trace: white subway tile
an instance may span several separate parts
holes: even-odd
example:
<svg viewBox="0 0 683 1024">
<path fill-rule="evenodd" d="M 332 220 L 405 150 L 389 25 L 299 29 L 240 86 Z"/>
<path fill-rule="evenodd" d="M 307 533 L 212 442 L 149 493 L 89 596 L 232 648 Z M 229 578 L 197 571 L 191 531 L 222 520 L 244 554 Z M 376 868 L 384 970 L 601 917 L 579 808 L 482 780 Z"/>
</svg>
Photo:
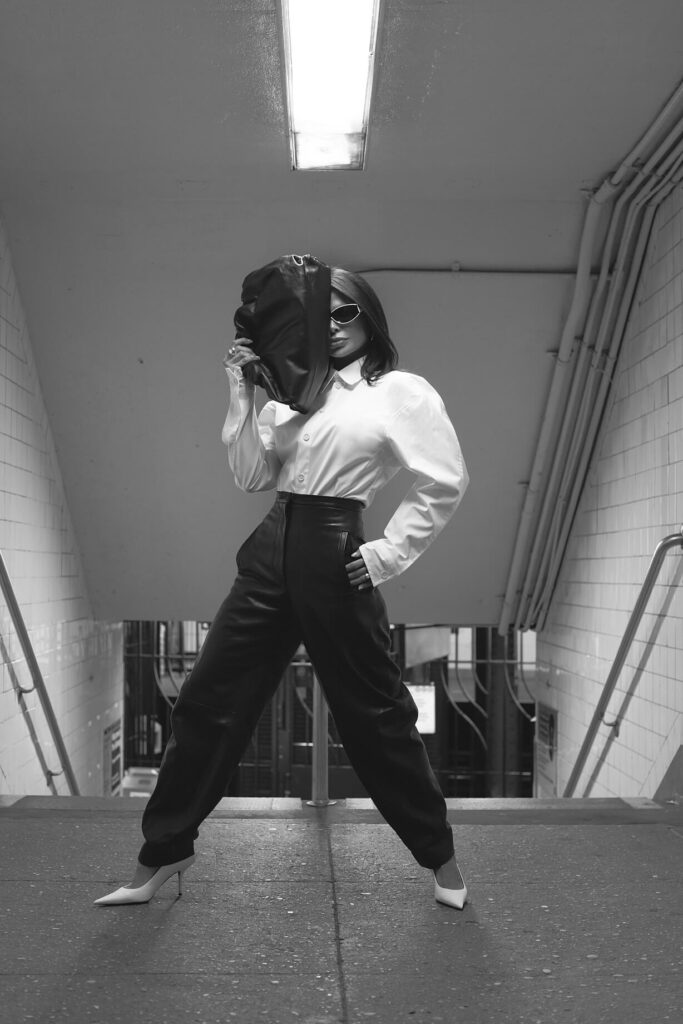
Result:
<svg viewBox="0 0 683 1024">
<path fill-rule="evenodd" d="M 679 188 L 658 211 L 650 248 L 627 329 L 615 389 L 616 398 L 602 436 L 602 448 L 592 464 L 576 522 L 579 528 L 572 533 L 545 631 L 538 636 L 538 652 L 548 666 L 549 692 L 547 701 L 560 709 L 558 727 L 566 751 L 577 751 L 658 542 L 666 534 L 678 529 L 683 519 L 683 191 Z M 612 744 L 591 795 L 653 795 L 683 739 L 683 600 L 680 571 L 676 576 L 676 554 L 665 564 L 642 621 L 609 709 L 619 708 L 639 672 L 618 738 Z M 573 763 L 572 757 L 559 758 L 566 779 Z M 603 728 L 597 750 L 607 736 Z"/>
<path fill-rule="evenodd" d="M 53 702 L 61 714 L 72 694 L 76 709 L 87 693 L 92 726 L 82 730 L 82 709 L 77 724 L 78 742 L 67 727 L 67 745 L 84 793 L 101 793 L 101 769 L 93 772 L 93 765 L 101 762 L 101 722 L 109 710 L 119 706 L 122 696 L 122 624 L 97 623 L 88 605 L 75 541 L 59 477 L 59 470 L 36 372 L 18 290 L 14 281 L 4 225 L 0 222 L 0 460 L 2 467 L 0 489 L 0 544 Z M 13 689 L 10 670 L 3 665 L 0 694 L 0 747 L 3 751 L 2 792 L 48 792 Z M 29 683 L 28 671 L 5 615 L 0 608 L 2 634 L 23 686 Z M 26 697 L 37 732 L 49 758 L 56 760 L 35 693 Z M 81 643 L 60 643 L 72 632 L 81 637 Z M 95 690 L 88 680 L 95 674 L 101 683 Z M 90 641 L 93 655 L 83 657 Z M 57 789 L 67 792 L 63 780 Z"/>
</svg>

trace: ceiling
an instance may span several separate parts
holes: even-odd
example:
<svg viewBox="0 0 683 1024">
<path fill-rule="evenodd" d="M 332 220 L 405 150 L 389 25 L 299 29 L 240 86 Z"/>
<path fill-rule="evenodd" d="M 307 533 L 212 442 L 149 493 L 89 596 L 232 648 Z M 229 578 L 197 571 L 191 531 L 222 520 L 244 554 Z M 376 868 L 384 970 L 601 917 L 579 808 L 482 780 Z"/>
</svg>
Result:
<svg viewBox="0 0 683 1024">
<path fill-rule="evenodd" d="M 386 306 L 405 367 L 425 374 L 442 392 L 463 444 L 472 479 L 471 491 L 441 541 L 405 578 L 385 588 L 394 621 L 496 622 L 521 504 L 520 482 L 528 476 L 552 367 L 546 354 L 557 342 L 569 300 L 585 204 L 582 191 L 596 186 L 637 141 L 683 77 L 683 6 L 679 0 L 385 0 L 366 171 L 295 173 L 289 169 L 276 3 L 169 0 L 4 0 L 0 4 L 0 202 L 68 499 L 96 613 L 103 618 L 210 618 L 222 594 L 240 538 L 268 498 L 241 495 L 228 478 L 219 439 L 226 399 L 221 360 L 244 274 L 283 252 L 311 252 L 330 263 L 368 271 Z M 391 505 L 377 505 L 371 527 L 380 530 Z M 442 273 L 457 262 L 460 274 Z"/>
</svg>

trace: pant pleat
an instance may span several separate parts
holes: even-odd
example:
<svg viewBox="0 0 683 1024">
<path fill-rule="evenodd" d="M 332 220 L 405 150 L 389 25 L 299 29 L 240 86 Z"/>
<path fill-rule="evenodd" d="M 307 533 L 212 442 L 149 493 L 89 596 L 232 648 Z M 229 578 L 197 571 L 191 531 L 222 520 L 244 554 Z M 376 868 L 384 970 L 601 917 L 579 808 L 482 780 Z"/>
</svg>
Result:
<svg viewBox="0 0 683 1024">
<path fill-rule="evenodd" d="M 236 581 L 214 619 L 194 667 L 182 687 L 171 714 L 172 733 L 164 753 L 157 783 L 143 813 L 141 862 L 155 867 L 191 854 L 200 824 L 223 796 L 260 717 L 300 642 L 304 642 L 325 694 L 349 760 L 378 809 L 423 867 L 437 867 L 451 857 L 454 845 L 443 798 L 415 724 L 418 712 L 390 652 L 390 635 L 385 603 L 378 589 L 358 590 L 349 585 L 344 564 L 364 537 L 359 503 L 333 499 L 303 499 L 280 494 L 271 511 L 238 551 Z"/>
</svg>

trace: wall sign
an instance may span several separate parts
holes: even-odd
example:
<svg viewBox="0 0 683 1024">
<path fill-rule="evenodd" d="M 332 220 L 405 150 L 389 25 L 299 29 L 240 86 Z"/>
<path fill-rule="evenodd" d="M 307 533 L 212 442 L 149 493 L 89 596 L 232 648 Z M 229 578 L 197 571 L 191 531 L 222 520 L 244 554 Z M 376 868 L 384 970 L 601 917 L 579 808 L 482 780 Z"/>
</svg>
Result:
<svg viewBox="0 0 683 1024">
<path fill-rule="evenodd" d="M 435 697 L 435 685 L 421 685 L 407 684 L 407 688 L 411 694 L 418 708 L 418 719 L 416 725 L 418 731 L 422 734 L 434 734 L 436 730 Z"/>
</svg>

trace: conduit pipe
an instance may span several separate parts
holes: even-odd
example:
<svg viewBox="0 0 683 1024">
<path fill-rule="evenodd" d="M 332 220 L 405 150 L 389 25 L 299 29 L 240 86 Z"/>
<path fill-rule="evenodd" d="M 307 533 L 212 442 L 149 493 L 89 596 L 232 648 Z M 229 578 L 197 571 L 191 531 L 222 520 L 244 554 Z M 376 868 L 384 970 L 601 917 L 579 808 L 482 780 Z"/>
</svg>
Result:
<svg viewBox="0 0 683 1024">
<path fill-rule="evenodd" d="M 602 292 L 607 276 L 607 268 L 609 264 L 609 255 L 611 254 L 612 240 L 620 215 L 622 203 L 620 204 L 619 209 L 615 211 L 610 228 L 610 238 L 605 248 L 605 257 L 600 280 L 594 294 L 594 301 L 590 304 L 593 311 L 597 309 L 602 297 Z M 573 394 L 575 395 L 580 389 L 581 379 L 581 375 L 584 371 L 585 361 L 585 357 L 579 361 L 579 376 L 573 378 Z M 553 486 L 548 490 L 546 486 L 546 499 L 552 499 L 555 492 Z M 625 160 L 621 170 L 614 175 L 612 180 L 615 180 L 623 175 L 623 167 L 626 163 Z M 637 185 L 638 180 L 642 180 L 643 174 L 642 169 L 636 176 L 635 185 Z M 533 556 L 530 560 L 529 569 L 530 573 L 535 568 Z M 543 538 L 544 534 L 543 530 L 537 530 L 537 537 Z M 584 339 L 584 349 L 579 350 L 582 354 L 588 350 Z M 524 550 L 522 546 L 518 546 L 518 555 Z M 660 149 L 660 153 L 668 145 L 668 141 Z M 652 135 L 651 131 L 643 138 L 648 139 Z M 652 163 L 658 157 L 659 153 L 653 159 L 651 157 Z M 683 89 L 679 89 L 679 95 L 683 94 Z M 633 156 L 634 150 L 628 159 Z M 533 488 L 532 493 L 529 497 L 533 497 Z M 563 464 L 560 460 L 559 465 Z M 565 429 L 565 438 L 567 432 Z"/>
<path fill-rule="evenodd" d="M 642 154 L 659 132 L 662 126 L 683 99 L 683 83 L 681 83 L 655 120 L 614 172 L 590 195 L 582 232 L 573 296 L 562 334 L 529 481 L 527 486 L 507 582 L 498 630 L 500 635 L 506 635 L 514 615 L 515 604 L 523 612 L 518 597 L 519 582 L 523 563 L 528 558 L 529 538 L 536 519 L 536 511 L 549 452 L 559 434 L 566 443 L 568 428 L 556 422 L 562 413 L 569 366 L 577 351 L 575 343 L 584 339 L 575 337 L 586 305 L 590 281 L 591 257 L 603 208 L 622 191 L 622 181 L 629 171 L 635 171 L 629 194 L 642 182 L 656 160 L 669 147 L 680 131 L 680 123 L 672 130 L 646 165 L 648 171 L 636 165 Z M 595 319 L 606 281 L 612 245 L 626 197 L 617 205 L 612 216 L 607 241 L 604 246 L 601 273 L 591 300 L 589 314 Z M 574 407 L 581 379 L 580 374 L 564 405 L 564 411 Z M 579 373 L 584 375 L 586 357 L 577 360 Z M 524 615 L 517 614 L 517 628 L 524 622 Z M 545 488 L 544 494 L 550 502 L 551 496 Z M 557 471 L 551 474 L 556 483 Z M 593 370 L 598 365 L 594 357 Z M 533 545 L 538 554 L 538 542 Z"/>
<path fill-rule="evenodd" d="M 617 170 L 610 179 L 614 185 L 619 184 L 626 170 L 633 166 L 643 151 L 657 135 L 665 122 L 683 99 L 683 82 L 681 82 L 657 116 L 634 147 L 625 157 Z"/>
<path fill-rule="evenodd" d="M 528 603 L 528 593 L 530 581 L 538 578 L 538 560 L 542 546 L 547 540 L 548 518 L 555 514 L 558 489 L 560 485 L 558 478 L 566 466 L 565 446 L 571 447 L 572 439 L 578 436 L 575 419 L 572 414 L 577 401 L 580 409 L 581 396 L 585 395 L 586 381 L 590 376 L 589 357 L 593 349 L 587 340 L 592 336 L 594 323 L 598 317 L 606 290 L 610 281 L 611 255 L 617 228 L 628 193 L 623 193 L 617 199 L 613 208 L 604 245 L 599 277 L 591 298 L 583 334 L 580 340 L 579 355 L 572 380 L 569 400 L 565 408 L 559 441 L 555 448 L 549 477 L 544 490 L 544 498 L 540 513 L 536 521 L 531 551 L 527 559 L 527 570 L 519 597 L 515 625 L 516 630 L 527 619 Z M 614 278 L 618 275 L 618 262 L 615 266 Z"/>
<path fill-rule="evenodd" d="M 440 673 L 441 683 L 445 694 L 457 715 L 461 717 L 472 729 L 486 752 L 488 748 L 485 738 L 472 718 L 462 710 L 450 691 L 447 668 L 443 667 Z M 488 718 L 488 712 L 475 701 L 467 692 L 460 677 L 459 667 L 460 663 L 459 652 L 459 632 L 456 628 L 455 635 L 455 657 L 454 668 L 456 682 L 465 699 L 465 703 L 471 704 L 484 718 Z M 486 694 L 486 689 L 479 680 L 475 669 L 474 662 L 472 662 L 472 673 L 475 684 Z"/>
<path fill-rule="evenodd" d="M 463 711 L 451 693 L 448 685 L 443 673 L 440 673 L 440 680 L 445 694 L 447 698 L 457 714 L 470 726 L 480 742 L 484 750 L 488 751 L 488 746 L 485 738 L 474 721 Z M 460 681 L 456 676 L 459 685 L 468 703 L 473 703 L 479 711 L 483 711 L 476 703 L 469 698 Z"/>
<path fill-rule="evenodd" d="M 598 341 L 593 347 L 585 342 L 593 334 L 587 330 L 583 345 L 594 353 L 587 380 L 574 378 L 575 392 L 581 394 L 583 400 L 576 420 L 565 412 L 565 434 L 574 438 L 568 454 L 558 446 L 552 473 L 553 482 L 557 476 L 556 468 L 560 466 L 563 477 L 559 494 L 556 488 L 549 485 L 546 490 L 543 512 L 550 510 L 551 527 L 547 527 L 543 514 L 537 524 L 534 544 L 518 610 L 516 626 L 534 624 L 538 627 L 533 609 L 538 599 L 539 586 L 555 582 L 543 575 L 552 546 L 548 542 L 548 536 L 553 532 L 552 523 L 565 519 L 565 508 L 561 497 L 568 487 L 567 481 L 572 475 L 586 443 L 586 420 L 595 410 L 594 400 L 595 379 L 605 380 L 605 372 L 600 365 L 606 336 L 611 332 L 612 339 L 617 342 L 612 351 L 617 354 L 622 335 L 614 332 L 612 321 L 614 305 L 618 298 L 625 268 L 634 262 L 628 251 L 630 245 L 635 215 L 634 211 L 660 183 L 659 178 L 668 163 L 670 172 L 671 154 L 659 171 L 654 172 L 654 165 L 668 144 L 667 140 L 619 198 L 610 224 L 609 239 L 605 248 L 600 283 L 607 278 L 606 269 L 609 263 L 616 226 L 621 217 L 621 208 L 640 182 L 646 180 L 638 195 L 627 210 L 625 224 L 622 229 L 619 250 L 610 282 L 610 287 L 598 332 Z M 544 559 L 541 568 L 537 567 L 536 558 L 539 547 L 545 543 Z M 529 600 L 529 580 L 535 580 L 534 592 Z M 652 173 L 656 174 L 655 187 L 647 179 Z M 592 303 L 592 310 L 597 309 L 597 303 Z"/>
<path fill-rule="evenodd" d="M 539 629 L 547 614 L 547 608 L 568 540 L 573 519 L 583 488 L 591 457 L 606 409 L 614 372 L 643 263 L 656 209 L 677 184 L 683 157 L 683 141 L 667 158 L 656 173 L 654 183 L 650 180 L 634 199 L 629 209 L 617 263 L 619 272 L 613 276 L 613 287 L 598 334 L 590 377 L 590 387 L 585 388 L 577 422 L 573 450 L 563 463 L 564 475 L 555 509 L 555 522 L 562 527 L 557 544 L 547 544 L 542 564 L 530 602 L 530 619 Z M 620 282 L 627 269 L 628 276 L 622 289 Z M 631 246 L 631 239 L 637 229 L 636 241 Z M 604 358 L 605 367 L 599 366 Z M 607 340 L 610 347 L 605 351 Z"/>
<path fill-rule="evenodd" d="M 583 485 L 598 428 L 604 412 L 602 385 L 610 386 L 612 375 L 594 365 L 591 373 L 590 386 L 585 392 L 590 398 L 582 403 L 576 429 L 577 444 L 567 461 L 570 471 L 565 471 L 556 508 L 555 523 L 558 527 L 556 541 L 546 546 L 534 589 L 529 601 L 528 620 L 534 622 L 537 629 L 542 629 L 541 618 L 544 622 L 555 581 L 567 543 L 574 514 L 583 489 Z M 643 222 L 643 248 L 649 234 L 653 217 Z M 596 375 L 601 375 L 596 394 L 593 387 Z M 594 415 L 588 418 L 591 407 Z M 559 527 L 560 520 L 563 524 L 561 531 Z M 578 469 L 574 468 L 578 460 Z M 610 355 L 606 357 L 609 364 Z"/>
<path fill-rule="evenodd" d="M 534 715 L 529 714 L 524 708 L 519 699 L 515 691 L 509 672 L 509 667 L 507 662 L 504 661 L 503 668 L 504 677 L 507 689 L 513 702 L 519 711 L 528 721 L 533 722 L 536 720 Z"/>
<path fill-rule="evenodd" d="M 575 492 L 579 483 L 579 496 L 585 477 L 585 467 L 590 456 L 604 409 L 606 398 L 638 279 L 655 210 L 664 197 L 674 186 L 669 179 L 677 173 L 683 150 L 683 142 L 666 159 L 655 173 L 655 181 L 648 180 L 633 199 L 628 210 L 606 305 L 603 313 L 587 383 L 582 382 L 580 407 L 576 417 L 566 416 L 564 425 L 573 427 L 573 440 L 566 455 L 559 445 L 553 470 L 562 466 L 562 477 L 557 499 L 552 502 L 551 525 L 563 523 L 565 540 L 561 538 L 559 562 L 555 555 L 555 545 L 548 543 L 548 533 L 542 520 L 537 530 L 536 545 L 545 542 L 543 558 L 535 576 L 535 586 L 529 601 L 530 614 L 520 603 L 518 619 L 525 615 L 538 626 L 539 591 L 542 587 L 544 599 L 552 588 L 554 576 L 547 570 L 550 559 L 559 568 L 576 502 L 567 517 L 567 494 Z M 635 244 L 631 247 L 631 240 L 643 204 L 647 210 L 640 224 Z M 627 267 L 630 274 L 622 290 L 621 282 Z M 545 512 L 549 494 L 555 495 L 555 491 L 549 488 L 544 505 Z M 527 600 L 528 575 L 522 595 Z M 610 342 L 609 352 L 603 353 L 608 338 Z M 599 366 L 604 355 L 606 367 Z"/>
<path fill-rule="evenodd" d="M 541 598 L 532 612 L 537 628 L 542 629 L 547 617 L 554 581 L 557 577 L 568 542 L 573 519 L 581 497 L 584 483 L 595 448 L 601 425 L 606 419 L 613 369 L 617 361 L 619 345 L 625 329 L 625 323 L 632 303 L 652 226 L 658 207 L 665 196 L 656 196 L 648 202 L 638 239 L 631 272 L 626 291 L 622 300 L 614 333 L 614 343 L 607 355 L 607 362 L 612 371 L 603 373 L 600 381 L 591 419 L 587 430 L 585 443 L 580 454 L 578 465 L 566 501 L 566 508 L 562 530 L 557 546 L 551 553 L 551 559 L 548 571 L 548 581 Z M 664 191 L 668 194 L 681 181 L 680 177 L 671 182 Z"/>
<path fill-rule="evenodd" d="M 571 445 L 574 434 L 573 421 L 581 402 L 582 393 L 589 370 L 590 347 L 582 340 L 578 348 L 576 362 L 569 386 L 569 396 L 566 403 L 558 437 L 554 449 L 554 455 L 545 487 L 539 513 L 536 519 L 531 550 L 526 560 L 527 568 L 519 596 L 514 629 L 520 629 L 519 623 L 525 620 L 529 601 L 528 592 L 533 580 L 537 579 L 542 569 L 542 544 L 547 541 L 548 533 L 553 531 L 552 521 L 557 507 L 556 496 L 561 483 L 561 476 L 564 466 L 563 452 Z"/>
<path fill-rule="evenodd" d="M 605 181 L 600 189 L 590 196 L 581 239 L 574 292 L 560 342 L 529 481 L 527 485 L 503 602 L 498 630 L 500 636 L 504 636 L 508 633 L 517 599 L 518 582 L 526 555 L 548 454 L 553 442 L 556 429 L 556 421 L 561 404 L 565 378 L 572 355 L 576 331 L 585 303 L 590 284 L 590 272 L 593 247 L 603 206 L 618 188 Z"/>
</svg>

